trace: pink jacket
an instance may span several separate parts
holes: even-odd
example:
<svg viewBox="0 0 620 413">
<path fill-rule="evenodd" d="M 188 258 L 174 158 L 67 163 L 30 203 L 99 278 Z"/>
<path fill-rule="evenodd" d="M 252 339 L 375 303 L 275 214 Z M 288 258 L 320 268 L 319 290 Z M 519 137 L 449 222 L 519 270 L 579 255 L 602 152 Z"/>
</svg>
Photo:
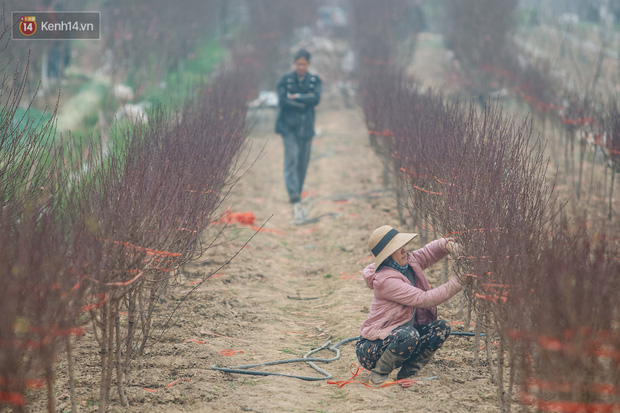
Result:
<svg viewBox="0 0 620 413">
<path fill-rule="evenodd" d="M 415 275 L 415 287 L 398 271 L 388 266 L 384 266 L 376 273 L 373 262 L 363 270 L 364 278 L 369 288 L 374 290 L 370 314 L 361 327 L 361 336 L 369 340 L 385 339 L 392 330 L 410 320 L 414 313 L 414 309 L 418 308 L 415 320 L 415 325 L 424 324 L 437 320 L 437 305 L 446 301 L 463 289 L 456 277 L 452 277 L 448 282 L 432 290 L 422 271 L 448 254 L 446 247 L 447 240 L 443 238 L 431 242 L 422 248 L 407 254 L 408 262 Z"/>
</svg>

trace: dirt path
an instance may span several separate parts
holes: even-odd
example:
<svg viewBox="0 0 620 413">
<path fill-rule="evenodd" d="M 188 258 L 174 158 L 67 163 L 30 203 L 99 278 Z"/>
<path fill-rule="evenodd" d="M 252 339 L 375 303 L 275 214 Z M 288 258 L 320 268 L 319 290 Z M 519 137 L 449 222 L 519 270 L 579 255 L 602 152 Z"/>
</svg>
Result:
<svg viewBox="0 0 620 413">
<path fill-rule="evenodd" d="M 438 379 L 419 383 L 406 390 L 396 386 L 375 390 L 354 382 L 341 389 L 324 381 L 311 382 L 281 377 L 262 377 L 223 373 L 209 370 L 214 362 L 224 366 L 257 363 L 301 356 L 331 339 L 333 343 L 359 334 L 359 325 L 367 315 L 372 293 L 364 284 L 360 270 L 371 261 L 365 243 L 371 230 L 385 223 L 399 227 L 394 198 L 382 192 L 380 164 L 369 147 L 361 114 L 356 110 L 333 109 L 327 101 L 318 115 L 318 126 L 323 133 L 315 139 L 307 183 L 316 204 L 311 216 L 337 212 L 313 225 L 290 226 L 291 213 L 281 175 L 282 147 L 279 137 L 269 132 L 271 125 L 256 128 L 251 137 L 253 156 L 263 153 L 249 173 L 236 187 L 230 201 L 232 212 L 253 212 L 260 223 L 273 215 L 266 228 L 279 232 L 261 232 L 220 275 L 209 280 L 186 301 L 163 340 L 149 350 L 142 367 L 135 370 L 128 389 L 133 411 L 257 411 L 261 412 L 428 411 L 463 411 L 475 406 L 478 411 L 496 411 L 493 390 L 485 367 L 473 367 L 472 341 L 467 338 L 452 338 L 423 371 L 421 377 L 438 375 Z M 201 277 L 212 272 L 251 236 L 253 231 L 234 223 L 223 237 L 225 241 L 201 260 L 184 270 L 184 284 L 172 294 L 172 304 Z M 355 362 L 354 343 L 343 345 L 341 360 L 322 366 L 334 375 L 334 380 L 346 380 L 352 377 L 348 367 Z M 298 364 L 269 367 L 262 370 L 318 377 L 310 367 Z M 455 300 L 440 310 L 444 318 L 455 321 Z M 436 286 L 441 276 L 441 264 L 428 274 Z M 225 357 L 219 353 L 227 348 L 244 352 Z M 369 373 L 364 371 L 358 378 L 367 382 Z M 332 353 L 323 351 L 317 357 L 331 357 Z"/>
</svg>

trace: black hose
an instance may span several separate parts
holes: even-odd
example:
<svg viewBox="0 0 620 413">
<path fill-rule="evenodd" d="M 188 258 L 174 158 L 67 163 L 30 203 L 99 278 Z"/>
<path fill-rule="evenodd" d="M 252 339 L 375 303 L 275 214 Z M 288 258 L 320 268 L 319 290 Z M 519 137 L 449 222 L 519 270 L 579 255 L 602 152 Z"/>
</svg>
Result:
<svg viewBox="0 0 620 413">
<path fill-rule="evenodd" d="M 340 351 L 337 347 L 352 341 L 357 340 L 360 336 L 356 336 L 341 341 L 328 348 L 331 341 L 329 340 L 323 345 L 308 352 L 301 358 L 288 359 L 248 365 L 232 366 L 228 368 L 220 367 L 215 364 L 211 366 L 211 369 L 231 373 L 268 376 L 269 375 L 288 377 L 309 381 L 314 381 L 330 379 L 333 378 L 331 374 L 317 366 L 314 362 L 321 362 L 328 363 L 340 359 Z M 297 362 L 303 362 L 307 363 L 318 372 L 324 376 L 320 377 L 313 377 L 292 375 L 274 372 L 268 372 L 253 370 L 247 370 L 253 367 L 275 365 L 277 365 Z M 337 354 L 331 358 L 310 358 L 307 356 L 325 349 Z"/>
<path fill-rule="evenodd" d="M 321 346 L 311 350 L 301 358 L 297 358 L 273 361 L 262 363 L 225 367 L 220 367 L 216 364 L 212 365 L 210 369 L 224 372 L 250 375 L 273 376 L 280 376 L 294 378 L 309 381 L 314 381 L 327 380 L 332 378 L 332 374 L 317 366 L 315 362 L 329 363 L 340 359 L 340 351 L 337 347 L 360 338 L 357 336 L 342 340 L 330 347 L 326 347 L 332 342 L 329 340 Z M 250 369 L 255 367 L 277 365 L 292 363 L 296 363 L 301 362 L 306 363 L 323 376 L 319 377 L 300 376 L 274 372 L 259 371 Z M 335 356 L 331 358 L 309 358 L 308 356 L 325 349 L 334 352 Z M 475 336 L 474 332 L 451 332 L 451 335 L 460 336 Z M 481 337 L 486 334 L 480 333 Z"/>
<path fill-rule="evenodd" d="M 454 331 L 450 333 L 450 335 L 461 336 L 475 336 L 475 333 L 473 332 L 454 332 Z M 485 336 L 485 333 L 480 333 L 480 336 Z"/>
</svg>

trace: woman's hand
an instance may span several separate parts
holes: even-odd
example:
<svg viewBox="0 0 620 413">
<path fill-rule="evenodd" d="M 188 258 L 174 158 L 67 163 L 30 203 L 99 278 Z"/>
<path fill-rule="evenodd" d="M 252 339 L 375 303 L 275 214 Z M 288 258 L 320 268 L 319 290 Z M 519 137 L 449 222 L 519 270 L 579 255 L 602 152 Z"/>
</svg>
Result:
<svg viewBox="0 0 620 413">
<path fill-rule="evenodd" d="M 463 252 L 462 246 L 458 243 L 452 238 L 447 238 L 447 241 L 445 245 L 446 250 L 450 253 L 453 258 L 457 259 L 462 256 Z M 465 275 L 466 276 L 458 276 L 456 277 L 459 283 L 464 287 L 471 285 L 473 281 L 473 277 Z"/>
<path fill-rule="evenodd" d="M 457 258 L 462 255 L 462 249 L 461 245 L 457 243 L 454 239 L 449 238 L 446 243 L 445 246 L 446 250 L 451 254 L 453 258 Z"/>
</svg>

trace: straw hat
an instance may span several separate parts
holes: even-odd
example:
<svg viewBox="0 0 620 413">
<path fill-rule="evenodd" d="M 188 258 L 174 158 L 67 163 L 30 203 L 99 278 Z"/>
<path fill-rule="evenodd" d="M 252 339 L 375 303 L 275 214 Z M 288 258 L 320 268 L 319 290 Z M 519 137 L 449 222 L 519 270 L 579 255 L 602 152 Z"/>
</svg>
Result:
<svg viewBox="0 0 620 413">
<path fill-rule="evenodd" d="M 418 234 L 412 233 L 400 233 L 389 225 L 384 225 L 373 231 L 368 241 L 368 246 L 375 257 L 375 271 L 381 264 L 381 263 L 395 252 L 419 235 Z"/>
</svg>

